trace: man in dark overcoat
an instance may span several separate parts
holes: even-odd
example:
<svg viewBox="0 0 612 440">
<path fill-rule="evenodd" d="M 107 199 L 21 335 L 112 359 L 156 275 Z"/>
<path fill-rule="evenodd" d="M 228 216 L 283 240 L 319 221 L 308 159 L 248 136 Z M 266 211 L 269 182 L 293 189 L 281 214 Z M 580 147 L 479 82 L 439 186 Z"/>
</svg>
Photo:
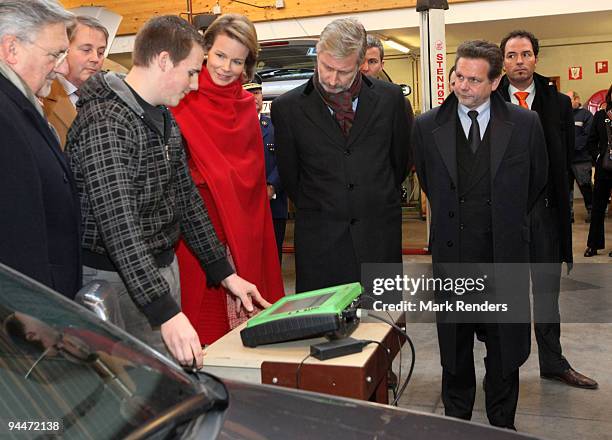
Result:
<svg viewBox="0 0 612 440">
<path fill-rule="evenodd" d="M 594 380 L 574 370 L 563 355 L 560 340 L 560 321 L 559 300 L 561 269 L 563 261 L 571 267 L 573 261 L 572 250 L 572 237 L 568 174 L 573 157 L 575 138 L 574 121 L 570 99 L 550 84 L 548 79 L 535 72 L 539 50 L 539 42 L 531 32 L 520 30 L 509 33 L 504 37 L 500 45 L 504 56 L 504 67 L 506 74 L 502 79 L 499 90 L 507 101 L 536 112 L 544 129 L 549 165 L 547 185 L 533 211 L 530 222 L 532 240 L 530 248 L 532 290 L 536 339 L 541 377 L 556 380 L 578 388 L 595 389 L 599 385 Z"/>
<path fill-rule="evenodd" d="M 295 232 L 296 272 L 296 290 L 300 292 L 361 280 L 361 263 L 401 263 L 401 184 L 408 172 L 410 164 L 410 135 L 413 116 L 399 86 L 364 76 L 358 72 L 366 51 L 366 33 L 362 24 L 353 19 L 338 19 L 326 26 L 317 45 L 317 65 L 314 76 L 305 84 L 277 98 L 272 105 L 272 117 L 276 139 L 276 152 L 281 181 L 296 207 Z"/>
<path fill-rule="evenodd" d="M 431 204 L 431 248 L 435 275 L 445 263 L 512 263 L 511 267 L 496 276 L 496 289 L 511 284 L 513 303 L 528 311 L 529 273 L 527 264 L 529 256 L 529 233 L 528 214 L 546 183 L 547 160 L 544 148 L 544 135 L 536 114 L 506 103 L 495 91 L 500 81 L 502 60 L 501 52 L 496 45 L 483 41 L 470 41 L 459 46 L 455 66 L 456 79 L 454 91 L 442 105 L 417 118 L 414 131 L 415 163 L 420 183 Z M 473 354 L 474 334 L 477 329 L 484 334 L 487 346 L 486 369 L 486 410 L 491 425 L 513 429 L 518 395 L 518 370 L 527 358 L 530 350 L 530 324 L 527 312 L 520 319 L 507 322 L 492 320 L 480 324 L 455 321 L 438 322 L 438 337 L 443 370 L 442 395 L 446 415 L 466 419 L 471 418 L 476 386 Z"/>
<path fill-rule="evenodd" d="M 80 218 L 78 201 L 71 171 L 61 150 L 58 138 L 45 117 L 39 99 L 49 93 L 52 81 L 60 74 L 66 74 L 68 70 L 65 60 L 68 48 L 66 26 L 72 22 L 73 15 L 54 2 L 33 0 L 10 1 L 0 2 L 0 150 L 0 261 L 68 297 L 73 298 L 81 284 L 80 241 Z"/>
</svg>

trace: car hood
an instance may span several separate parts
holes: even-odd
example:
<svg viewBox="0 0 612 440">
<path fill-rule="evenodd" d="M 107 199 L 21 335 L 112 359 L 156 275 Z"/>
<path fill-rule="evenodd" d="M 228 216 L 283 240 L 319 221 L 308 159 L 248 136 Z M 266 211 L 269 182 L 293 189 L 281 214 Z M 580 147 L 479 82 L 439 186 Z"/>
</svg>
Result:
<svg viewBox="0 0 612 440">
<path fill-rule="evenodd" d="M 315 438 L 319 440 L 344 438 L 359 439 L 372 439 L 381 438 L 390 439 L 433 440 L 473 440 L 477 439 L 502 440 L 535 439 L 533 437 L 484 425 L 444 417 L 437 415 L 415 412 L 377 404 L 272 386 L 256 385 L 224 380 L 229 394 L 229 406 L 225 413 L 219 439 L 240 439 L 251 440 L 289 438 Z"/>
</svg>

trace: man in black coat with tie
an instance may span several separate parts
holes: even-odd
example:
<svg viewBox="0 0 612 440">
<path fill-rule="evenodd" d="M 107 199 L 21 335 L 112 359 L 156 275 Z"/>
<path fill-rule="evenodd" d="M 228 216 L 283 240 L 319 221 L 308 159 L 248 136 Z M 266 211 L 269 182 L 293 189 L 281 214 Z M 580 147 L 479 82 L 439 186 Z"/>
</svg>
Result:
<svg viewBox="0 0 612 440">
<path fill-rule="evenodd" d="M 500 45 L 504 56 L 504 67 L 506 74 L 502 79 L 499 89 L 505 100 L 536 112 L 544 129 L 549 165 L 548 180 L 545 190 L 536 204 L 531 217 L 531 241 L 530 248 L 532 289 L 536 338 L 537 342 L 541 377 L 560 381 L 572 386 L 594 390 L 599 385 L 594 380 L 574 370 L 563 355 L 560 340 L 560 323 L 559 300 L 561 269 L 563 261 L 571 268 L 573 260 L 572 251 L 572 238 L 568 174 L 574 153 L 575 133 L 571 102 L 567 96 L 561 93 L 544 77 L 535 72 L 540 43 L 532 33 L 522 30 L 510 32 L 503 38 Z"/>
<path fill-rule="evenodd" d="M 70 298 L 74 297 L 81 283 L 80 242 L 79 232 L 80 222 L 79 206 L 72 175 L 60 147 L 58 138 L 46 120 L 39 99 L 49 93 L 52 81 L 60 74 L 66 74 L 68 69 L 65 59 L 69 46 L 65 27 L 72 22 L 73 16 L 53 0 L 8 0 L 0 2 L 0 130 L 2 134 L 0 141 L 0 262 L 21 272 Z"/>
<path fill-rule="evenodd" d="M 471 267 L 488 263 L 503 263 L 495 271 L 491 290 L 485 296 L 511 286 L 511 295 L 507 297 L 515 307 L 513 317 L 500 316 L 477 323 L 458 320 L 442 320 L 448 317 L 438 314 L 438 338 L 443 369 L 442 396 L 446 415 L 469 420 L 472 414 L 476 387 L 473 353 L 474 335 L 477 330 L 485 336 L 487 351 L 486 362 L 486 412 L 491 425 L 513 429 L 519 389 L 519 368 L 529 356 L 530 347 L 529 296 L 529 236 L 528 215 L 546 182 L 547 163 L 542 128 L 536 114 L 506 103 L 495 91 L 501 78 L 502 55 L 497 45 L 483 41 L 468 41 L 459 46 L 455 65 L 456 78 L 454 91 L 441 106 L 423 114 L 416 120 L 414 132 L 415 162 L 419 180 L 431 206 L 431 244 L 434 275 L 438 276 L 449 263 L 465 263 Z"/>
<path fill-rule="evenodd" d="M 326 26 L 317 45 L 317 65 L 314 76 L 305 84 L 277 98 L 272 105 L 272 117 L 276 139 L 276 152 L 281 181 L 296 207 L 295 232 L 296 270 L 296 291 L 301 292 L 361 280 L 361 263 L 401 263 L 401 184 L 408 172 L 410 164 L 410 135 L 413 116 L 399 86 L 360 75 L 359 69 L 366 52 L 366 33 L 362 24 L 353 19 L 338 19 Z"/>
</svg>

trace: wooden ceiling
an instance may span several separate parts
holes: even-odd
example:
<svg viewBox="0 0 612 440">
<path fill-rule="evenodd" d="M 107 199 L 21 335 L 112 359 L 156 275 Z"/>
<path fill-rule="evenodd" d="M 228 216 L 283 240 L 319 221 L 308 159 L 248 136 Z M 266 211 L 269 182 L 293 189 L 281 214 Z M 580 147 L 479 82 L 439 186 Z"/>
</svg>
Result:
<svg viewBox="0 0 612 440">
<path fill-rule="evenodd" d="M 330 15 L 414 7 L 417 0 L 341 0 L 337 3 L 329 0 L 284 0 L 285 7 L 281 9 L 274 8 L 275 0 L 245 0 L 246 3 L 250 3 L 259 7 L 245 5 L 232 0 L 219 0 L 219 4 L 223 13 L 237 13 L 245 15 L 255 22 Z M 98 0 L 93 1 L 81 0 L 59 0 L 65 8 L 74 8 L 82 6 L 102 6 L 124 17 L 117 35 L 127 35 L 136 33 L 141 26 L 151 17 L 159 15 L 182 15 L 187 18 L 188 4 L 192 4 L 192 13 L 196 14 L 212 12 L 213 6 L 218 2 L 207 0 Z M 449 0 L 450 4 L 475 0 Z"/>
</svg>

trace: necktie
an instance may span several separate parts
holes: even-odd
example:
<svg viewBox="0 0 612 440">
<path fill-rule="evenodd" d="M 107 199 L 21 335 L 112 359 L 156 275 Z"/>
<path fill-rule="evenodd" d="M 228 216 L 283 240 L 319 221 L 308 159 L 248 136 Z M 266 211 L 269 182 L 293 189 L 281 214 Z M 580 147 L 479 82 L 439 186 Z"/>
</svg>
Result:
<svg viewBox="0 0 612 440">
<path fill-rule="evenodd" d="M 471 125 L 468 138 L 468 144 L 472 152 L 475 153 L 479 147 L 481 139 L 480 138 L 480 131 L 479 124 L 477 119 L 478 115 L 478 111 L 472 110 L 468 111 L 468 115 L 471 120 Z"/>
<path fill-rule="evenodd" d="M 529 95 L 529 92 L 519 91 L 514 93 L 514 95 L 517 99 L 519 101 L 519 105 L 525 109 L 529 109 L 529 106 L 526 100 L 526 99 Z"/>
</svg>

